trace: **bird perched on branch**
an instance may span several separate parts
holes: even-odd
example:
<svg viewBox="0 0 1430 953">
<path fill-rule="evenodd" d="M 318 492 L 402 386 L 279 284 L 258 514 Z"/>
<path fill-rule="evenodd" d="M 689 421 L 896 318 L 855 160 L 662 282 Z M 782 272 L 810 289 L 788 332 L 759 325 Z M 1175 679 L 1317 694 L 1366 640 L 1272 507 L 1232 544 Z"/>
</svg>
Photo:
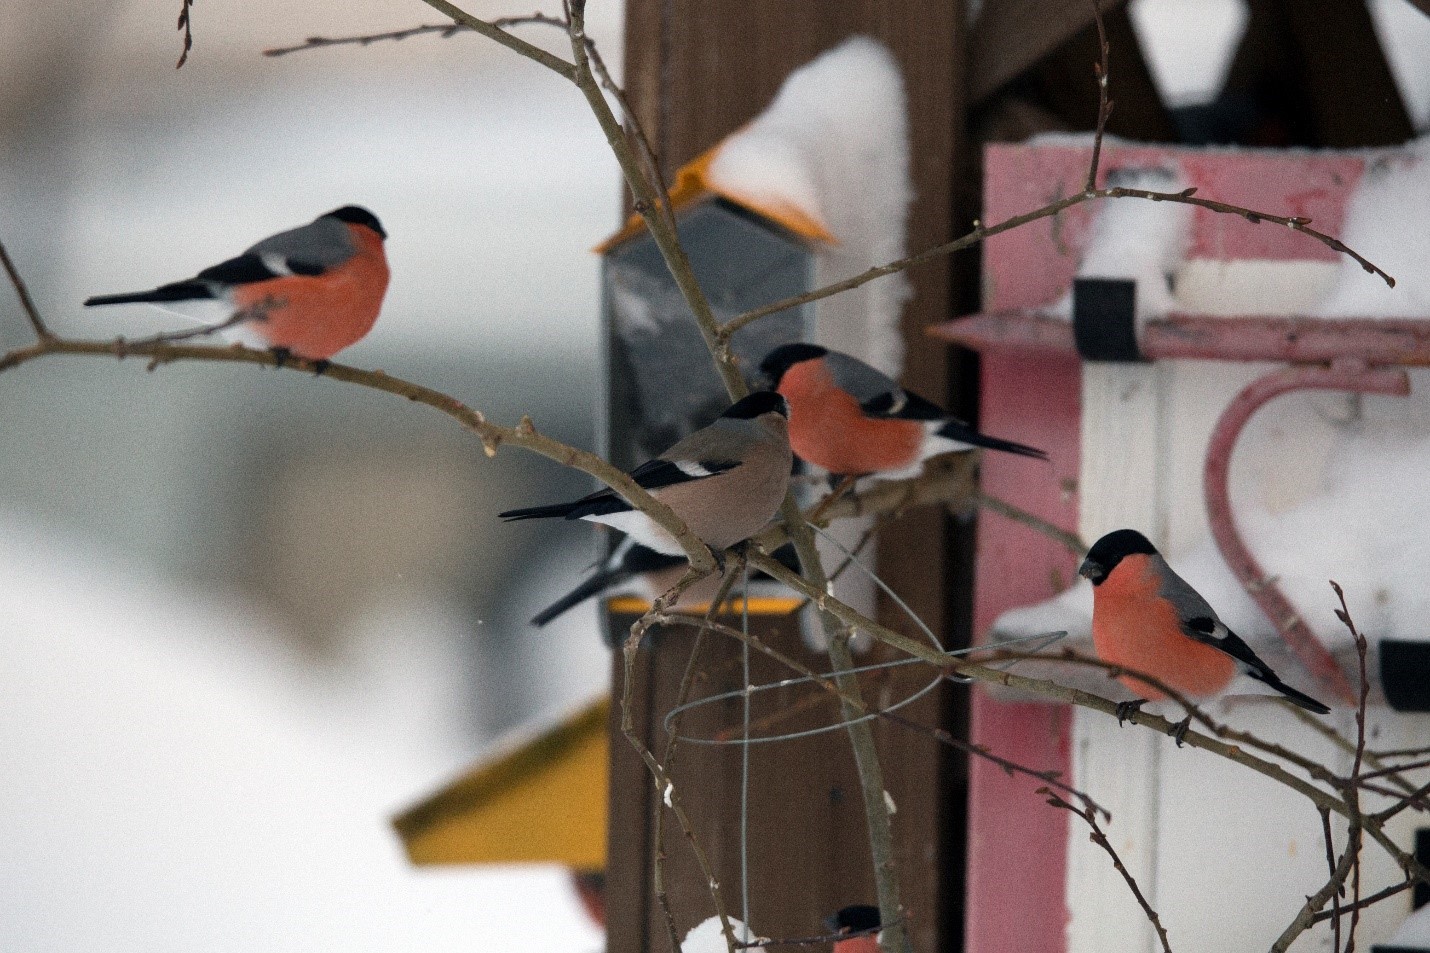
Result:
<svg viewBox="0 0 1430 953">
<path fill-rule="evenodd" d="M 281 359 L 294 355 L 322 363 L 365 336 L 376 321 L 390 276 L 383 245 L 387 234 L 375 215 L 359 206 L 345 206 L 321 216 L 305 226 L 276 234 L 256 243 L 239 256 L 200 271 L 195 277 L 167 284 L 148 291 L 90 297 L 85 306 L 144 303 L 223 323 L 240 322 Z"/>
<path fill-rule="evenodd" d="M 833 943 L 832 953 L 879 953 L 878 937 L 881 924 L 878 907 L 869 905 L 851 905 L 843 908 L 825 921 L 826 928 L 840 934 L 852 934 L 847 937 Z"/>
<path fill-rule="evenodd" d="M 633 581 L 639 581 L 647 596 L 652 601 L 673 587 L 682 575 L 687 562 L 684 556 L 667 555 L 648 548 L 627 536 L 599 565 L 595 572 L 575 588 L 532 618 L 531 624 L 542 627 L 586 600 L 615 590 Z M 684 591 L 672 609 L 680 612 L 682 606 L 697 606 L 714 599 L 722 581 L 722 576 L 713 575 L 693 584 Z M 799 565 L 792 546 L 786 543 L 771 555 L 792 571 L 799 572 Z M 769 578 L 760 573 L 751 575 Z"/>
<path fill-rule="evenodd" d="M 771 519 L 784 499 L 793 462 L 787 430 L 788 406 L 778 393 L 763 391 L 749 395 L 728 408 L 715 422 L 685 437 L 656 458 L 631 471 L 630 476 L 655 498 L 670 507 L 692 532 L 716 554 L 757 534 Z M 569 520 L 581 519 L 606 524 L 624 532 L 642 546 L 670 556 L 685 553 L 674 537 L 612 490 L 605 489 L 572 502 L 512 510 L 499 514 L 505 521 L 557 517 Z"/>
<path fill-rule="evenodd" d="M 923 460 L 939 454 L 981 447 L 1046 460 L 1046 454 L 1038 449 L 982 434 L 931 402 L 898 386 L 893 380 L 854 357 L 813 344 L 795 343 L 778 347 L 763 358 L 760 369 L 790 404 L 790 440 L 796 456 L 835 475 L 854 476 L 876 474 L 889 480 L 919 474 Z"/>
<path fill-rule="evenodd" d="M 1224 694 L 1238 675 L 1245 675 L 1275 690 L 1301 708 L 1320 714 L 1329 714 L 1329 707 L 1284 683 L 1236 634 L 1229 630 L 1202 596 L 1174 572 L 1147 538 L 1133 529 L 1121 529 L 1105 535 L 1094 544 L 1077 572 L 1093 583 L 1094 603 L 1092 630 L 1095 649 L 1101 660 L 1149 675 L 1190 699 L 1201 700 Z M 1165 692 L 1131 675 L 1119 675 L 1118 680 L 1142 700 L 1120 704 L 1119 721 L 1148 701 L 1166 699 Z M 1173 733 L 1180 745 L 1190 723 L 1189 715 Z"/>
</svg>

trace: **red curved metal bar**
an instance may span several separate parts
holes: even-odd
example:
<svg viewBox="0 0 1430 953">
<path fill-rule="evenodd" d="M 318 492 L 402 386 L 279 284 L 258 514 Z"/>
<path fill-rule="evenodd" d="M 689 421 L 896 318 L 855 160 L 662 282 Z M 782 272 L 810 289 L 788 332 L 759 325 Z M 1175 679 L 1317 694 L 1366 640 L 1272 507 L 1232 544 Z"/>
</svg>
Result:
<svg viewBox="0 0 1430 953">
<path fill-rule="evenodd" d="M 1271 372 L 1251 383 L 1234 398 L 1218 420 L 1209 444 L 1204 469 L 1204 493 L 1213 536 L 1228 566 L 1322 688 L 1347 704 L 1355 704 L 1356 694 L 1346 674 L 1312 633 L 1273 580 L 1262 569 L 1243 542 L 1232 512 L 1229 490 L 1230 465 L 1233 448 L 1247 422 L 1261 406 L 1276 397 L 1295 390 L 1316 389 L 1406 396 L 1411 390 L 1405 370 L 1370 367 L 1361 360 L 1344 360 L 1325 365 L 1290 367 Z"/>
</svg>

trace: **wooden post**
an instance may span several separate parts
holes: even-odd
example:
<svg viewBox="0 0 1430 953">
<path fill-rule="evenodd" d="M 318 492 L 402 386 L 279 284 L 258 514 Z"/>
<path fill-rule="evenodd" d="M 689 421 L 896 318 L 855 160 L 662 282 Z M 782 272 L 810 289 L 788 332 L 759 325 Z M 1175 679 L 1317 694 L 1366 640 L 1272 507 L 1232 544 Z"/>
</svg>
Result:
<svg viewBox="0 0 1430 953">
<path fill-rule="evenodd" d="M 952 238 L 957 229 L 953 179 L 963 148 L 963 20 L 959 0 L 828 0 L 813 4 L 755 4 L 730 0 L 630 0 L 627 7 L 627 91 L 668 173 L 718 141 L 766 107 L 789 72 L 853 34 L 869 34 L 889 46 L 902 67 L 909 101 L 912 173 L 916 196 L 910 215 L 908 246 L 919 249 Z M 844 904 L 874 902 L 867 835 L 847 735 L 840 732 L 752 749 L 750 802 L 752 926 L 763 936 L 805 936 L 821 931 L 820 920 Z M 889 793 L 897 807 L 894 829 L 911 936 L 919 951 L 956 948 L 961 926 L 964 767 L 927 738 L 885 723 L 876 728 Z M 608 877 L 609 950 L 629 953 L 667 949 L 666 930 L 651 884 L 653 796 L 651 779 L 618 729 L 613 723 L 612 806 Z M 951 564 L 960 529 L 943 530 L 925 511 L 917 520 L 896 523 L 881 535 L 879 569 L 947 644 L 967 643 L 967 624 L 955 624 L 948 607 L 968 605 L 967 560 Z M 739 915 L 739 749 L 684 746 L 676 770 L 676 784 L 713 862 L 731 915 Z M 939 261 L 911 273 L 915 295 L 905 311 L 906 384 L 936 399 L 960 398 L 950 385 L 946 348 L 927 340 L 921 329 L 950 314 L 955 295 L 951 261 Z M 665 630 L 642 653 L 636 693 L 638 731 L 657 752 L 666 738 L 660 722 L 673 702 L 692 644 L 690 630 Z M 673 818 L 667 815 L 666 875 L 679 932 L 713 914 L 707 887 Z M 708 642 L 699 696 L 738 686 L 738 648 L 717 638 Z M 930 674 L 907 667 L 868 681 L 867 697 L 882 705 L 926 685 Z M 739 722 L 737 700 L 691 712 L 685 732 L 702 738 Z M 759 622 L 757 631 L 819 670 L 828 660 L 802 648 L 795 625 Z M 944 725 L 950 705 L 948 690 L 940 688 L 903 712 L 925 724 Z M 773 730 L 788 731 L 837 721 L 836 707 L 821 698 Z M 803 703 L 815 693 L 793 690 L 761 696 L 756 716 Z M 757 657 L 752 675 L 757 683 L 785 676 L 783 668 Z M 909 622 L 881 609 L 881 619 L 914 635 Z M 859 661 L 892 657 L 876 650 Z"/>
</svg>

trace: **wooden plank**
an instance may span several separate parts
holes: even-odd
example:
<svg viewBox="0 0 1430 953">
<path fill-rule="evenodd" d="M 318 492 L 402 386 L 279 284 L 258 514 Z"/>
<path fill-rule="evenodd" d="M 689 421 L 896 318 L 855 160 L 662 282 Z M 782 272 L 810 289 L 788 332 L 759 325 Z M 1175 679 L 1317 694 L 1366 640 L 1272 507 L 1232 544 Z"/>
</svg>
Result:
<svg viewBox="0 0 1430 953">
<path fill-rule="evenodd" d="M 1075 0 L 986 0 L 974 26 L 970 48 L 969 99 L 972 104 L 980 103 L 1006 84 L 1030 70 L 1037 62 L 1093 23 L 1092 4 Z M 1111 0 L 1101 5 L 1105 16 L 1125 6 L 1126 0 Z"/>
<path fill-rule="evenodd" d="M 910 103 L 912 175 L 917 198 L 909 218 L 908 247 L 921 249 L 952 237 L 954 157 L 962 147 L 962 15 L 957 0 L 834 0 L 819 4 L 752 4 L 732 0 L 630 0 L 627 6 L 627 89 L 668 172 L 744 124 L 768 104 L 789 72 L 852 34 L 867 34 L 887 44 L 901 64 Z M 841 903 L 873 901 L 866 833 L 846 735 L 838 732 L 809 740 L 755 749 L 752 759 L 751 867 L 755 928 L 767 936 L 807 935 Z M 928 950 L 956 947 L 958 922 L 943 902 L 946 874 L 961 875 L 961 856 L 949 862 L 939 847 L 961 840 L 948 826 L 963 822 L 956 769 L 926 737 L 881 725 L 876 730 L 891 795 L 899 808 L 893 824 L 914 948 Z M 650 893 L 648 827 L 635 823 L 651 802 L 614 807 L 620 796 L 650 781 L 628 764 L 614 768 L 609 883 L 624 899 L 611 910 L 608 949 L 622 953 L 665 948 L 665 929 Z M 893 525 L 881 538 L 879 566 L 921 617 L 948 637 L 950 584 L 945 568 L 948 537 L 923 513 Z M 691 749 L 682 754 L 680 783 L 731 898 L 739 894 L 732 809 L 738 802 L 737 749 Z M 945 347 L 929 345 L 920 329 L 949 314 L 951 263 L 942 260 L 911 274 L 915 294 L 903 317 L 908 348 L 904 381 L 936 400 L 951 393 Z M 669 706 L 689 649 L 684 634 L 665 633 L 643 660 L 655 715 Z M 670 846 L 673 905 L 682 931 L 709 913 L 708 892 L 677 836 Z M 940 690 L 904 712 L 929 725 L 943 723 L 947 702 Z M 897 698 L 919 679 L 904 669 L 871 695 L 877 702 Z M 717 644 L 706 692 L 726 678 L 735 655 L 732 647 Z M 807 724 L 832 720 L 827 707 L 801 714 Z M 756 664 L 757 680 L 785 674 L 761 661 Z M 910 623 L 881 609 L 881 619 L 912 633 Z M 796 633 L 782 633 L 788 649 L 801 651 Z M 664 739 L 658 725 L 644 725 L 648 739 Z"/>
<path fill-rule="evenodd" d="M 1414 136 L 1413 128 L 1364 2 L 1333 0 L 1248 0 L 1249 24 L 1229 69 L 1223 96 L 1251 101 L 1260 118 L 1249 142 L 1258 145 L 1297 145 L 1344 148 L 1398 144 Z"/>
</svg>

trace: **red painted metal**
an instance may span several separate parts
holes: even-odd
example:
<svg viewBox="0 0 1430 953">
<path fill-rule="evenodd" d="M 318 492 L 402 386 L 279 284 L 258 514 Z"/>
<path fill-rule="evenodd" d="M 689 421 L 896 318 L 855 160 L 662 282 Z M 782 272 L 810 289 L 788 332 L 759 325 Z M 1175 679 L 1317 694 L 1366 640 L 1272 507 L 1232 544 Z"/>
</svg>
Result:
<svg viewBox="0 0 1430 953">
<path fill-rule="evenodd" d="M 1247 422 L 1260 407 L 1277 396 L 1293 391 L 1307 389 L 1333 390 L 1405 396 L 1411 391 L 1406 371 L 1370 367 L 1362 360 L 1341 359 L 1328 366 L 1306 366 L 1283 368 L 1257 379 L 1240 392 L 1221 415 L 1211 437 L 1204 467 L 1204 495 L 1213 536 L 1228 565 L 1314 678 L 1329 692 L 1347 704 L 1355 704 L 1356 696 L 1348 678 L 1326 647 L 1313 635 L 1293 607 L 1247 549 L 1237 529 L 1229 494 L 1230 463 L 1235 444 Z"/>
</svg>

